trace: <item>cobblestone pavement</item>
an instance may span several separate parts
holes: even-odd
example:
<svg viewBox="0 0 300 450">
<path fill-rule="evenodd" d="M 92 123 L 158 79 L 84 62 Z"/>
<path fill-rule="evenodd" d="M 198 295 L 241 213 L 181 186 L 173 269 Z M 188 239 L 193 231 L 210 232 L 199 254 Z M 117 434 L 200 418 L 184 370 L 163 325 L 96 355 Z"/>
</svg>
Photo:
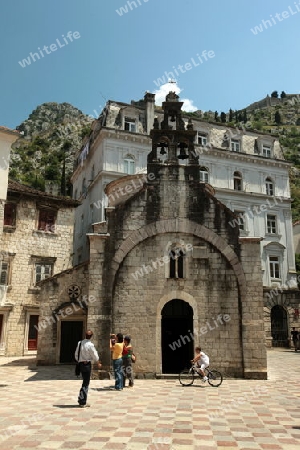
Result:
<svg viewBox="0 0 300 450">
<path fill-rule="evenodd" d="M 136 380 L 133 389 L 126 388 L 119 392 L 109 388 L 113 383 L 109 380 L 92 380 L 88 397 L 91 407 L 84 409 L 78 408 L 76 400 L 81 382 L 73 376 L 74 368 L 70 366 L 36 367 L 33 360 L 25 357 L 20 359 L 0 357 L 0 405 L 1 409 L 0 424 L 0 448 L 5 450 L 18 449 L 74 449 L 91 450 L 95 449 L 130 450 L 184 450 L 243 449 L 300 450 L 300 353 L 289 349 L 268 351 L 269 379 L 265 381 L 225 379 L 219 388 L 214 388 L 199 381 L 191 387 L 182 387 L 177 380 Z"/>
</svg>

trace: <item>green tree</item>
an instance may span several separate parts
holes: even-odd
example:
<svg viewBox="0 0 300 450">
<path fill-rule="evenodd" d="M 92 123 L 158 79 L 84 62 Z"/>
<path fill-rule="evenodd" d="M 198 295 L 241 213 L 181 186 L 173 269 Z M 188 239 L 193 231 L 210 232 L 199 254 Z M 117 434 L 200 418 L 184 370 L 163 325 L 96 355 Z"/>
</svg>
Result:
<svg viewBox="0 0 300 450">
<path fill-rule="evenodd" d="M 278 91 L 274 91 L 271 93 L 271 97 L 274 98 L 278 98 Z"/>
<path fill-rule="evenodd" d="M 261 131 L 263 127 L 263 126 L 262 122 L 258 121 L 254 121 L 256 122 L 253 122 L 253 128 L 256 130 Z"/>
<path fill-rule="evenodd" d="M 278 125 L 282 123 L 281 116 L 279 111 L 276 111 L 275 114 L 275 121 L 277 125 L 278 123 Z"/>
<path fill-rule="evenodd" d="M 281 93 L 281 98 L 286 98 L 286 94 L 283 90 Z"/>
<path fill-rule="evenodd" d="M 229 114 L 229 122 L 233 122 L 234 118 L 233 117 L 233 112 L 231 108 L 230 107 Z"/>
<path fill-rule="evenodd" d="M 243 116 L 242 120 L 245 124 L 246 123 L 248 119 L 247 118 L 247 113 L 246 109 L 244 110 L 243 111 Z"/>
<path fill-rule="evenodd" d="M 221 112 L 221 116 L 220 114 L 221 121 L 222 123 L 226 123 L 226 113 L 225 112 Z"/>
<path fill-rule="evenodd" d="M 215 111 L 214 116 L 215 122 L 219 122 L 219 116 L 217 111 Z"/>
</svg>

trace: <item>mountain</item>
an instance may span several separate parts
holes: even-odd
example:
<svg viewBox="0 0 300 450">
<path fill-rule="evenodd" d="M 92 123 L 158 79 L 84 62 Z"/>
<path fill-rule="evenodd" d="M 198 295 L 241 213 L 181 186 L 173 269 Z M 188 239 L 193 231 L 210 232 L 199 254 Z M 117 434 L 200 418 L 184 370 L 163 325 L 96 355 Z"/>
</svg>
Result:
<svg viewBox="0 0 300 450">
<path fill-rule="evenodd" d="M 90 126 L 93 119 L 85 115 L 78 109 L 67 103 L 57 103 L 51 102 L 40 105 L 29 115 L 28 119 L 21 123 L 17 128 L 23 136 L 13 144 L 11 153 L 10 170 L 10 177 L 25 184 L 44 190 L 45 188 L 45 181 L 51 181 L 58 186 L 58 193 L 65 195 L 70 193 L 70 177 L 73 171 L 75 154 L 81 145 L 83 137 L 90 133 Z"/>
<path fill-rule="evenodd" d="M 90 133 L 90 127 L 93 119 L 85 115 L 78 109 L 67 103 L 44 103 L 36 108 L 25 121 L 16 128 L 24 135 L 12 146 L 10 176 L 18 181 L 43 190 L 45 189 L 45 179 L 58 184 L 60 194 L 70 194 L 71 185 L 69 180 L 73 170 L 75 153 L 81 146 L 83 137 Z M 293 221 L 300 220 L 300 96 L 296 94 L 286 94 L 282 92 L 280 98 L 275 90 L 273 93 L 241 110 L 217 113 L 212 111 L 187 113 L 183 114 L 191 118 L 196 117 L 206 121 L 217 123 L 223 123 L 229 126 L 267 133 L 279 137 L 286 159 L 294 165 L 290 171 L 290 182 L 293 201 L 292 206 Z"/>
</svg>

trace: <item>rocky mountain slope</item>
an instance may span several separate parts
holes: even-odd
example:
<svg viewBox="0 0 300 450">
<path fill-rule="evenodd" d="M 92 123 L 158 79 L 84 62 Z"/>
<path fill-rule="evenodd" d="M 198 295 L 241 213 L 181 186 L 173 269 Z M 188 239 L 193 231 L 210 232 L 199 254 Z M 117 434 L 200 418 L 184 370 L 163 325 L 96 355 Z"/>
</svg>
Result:
<svg viewBox="0 0 300 450">
<path fill-rule="evenodd" d="M 45 180 L 51 180 L 59 186 L 59 193 L 70 195 L 70 184 L 69 180 L 73 170 L 75 152 L 80 148 L 83 137 L 89 134 L 93 119 L 85 115 L 78 109 L 67 103 L 46 103 L 37 107 L 24 122 L 17 127 L 23 135 L 13 146 L 11 158 L 10 176 L 16 180 L 40 189 L 45 190 Z M 246 107 L 242 110 L 225 112 L 199 111 L 192 113 L 185 113 L 186 116 L 200 118 L 205 121 L 225 123 L 230 126 L 269 133 L 278 136 L 283 147 L 286 159 L 292 162 L 293 166 L 290 171 L 290 177 L 293 201 L 292 206 L 293 220 L 300 220 L 300 96 L 296 94 L 286 94 L 282 92 L 280 97 L 275 90 L 271 95 Z"/>
<path fill-rule="evenodd" d="M 32 112 L 28 118 L 17 127 L 22 136 L 13 146 L 11 154 L 10 171 L 10 177 L 25 184 L 44 190 L 45 188 L 45 180 L 49 180 L 58 185 L 58 192 L 65 195 L 70 193 L 70 184 L 69 180 L 73 170 L 75 153 L 81 146 L 82 138 L 90 132 L 90 125 L 93 119 L 85 115 L 78 109 L 67 103 L 60 104 L 52 102 L 40 105 Z"/>
</svg>

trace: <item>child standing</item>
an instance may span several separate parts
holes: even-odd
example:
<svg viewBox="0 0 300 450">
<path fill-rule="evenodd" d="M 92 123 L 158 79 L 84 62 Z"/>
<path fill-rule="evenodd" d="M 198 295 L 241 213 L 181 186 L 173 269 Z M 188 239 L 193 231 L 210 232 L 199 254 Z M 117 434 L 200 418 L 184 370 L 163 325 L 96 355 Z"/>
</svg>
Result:
<svg viewBox="0 0 300 450">
<path fill-rule="evenodd" d="M 205 376 L 204 369 L 209 366 L 209 356 L 203 352 L 201 351 L 201 347 L 196 347 L 195 350 L 195 355 L 193 360 L 190 361 L 195 364 L 196 364 L 197 367 L 199 367 L 199 371 L 203 378 L 203 381 L 207 381 L 207 377 Z"/>
</svg>

